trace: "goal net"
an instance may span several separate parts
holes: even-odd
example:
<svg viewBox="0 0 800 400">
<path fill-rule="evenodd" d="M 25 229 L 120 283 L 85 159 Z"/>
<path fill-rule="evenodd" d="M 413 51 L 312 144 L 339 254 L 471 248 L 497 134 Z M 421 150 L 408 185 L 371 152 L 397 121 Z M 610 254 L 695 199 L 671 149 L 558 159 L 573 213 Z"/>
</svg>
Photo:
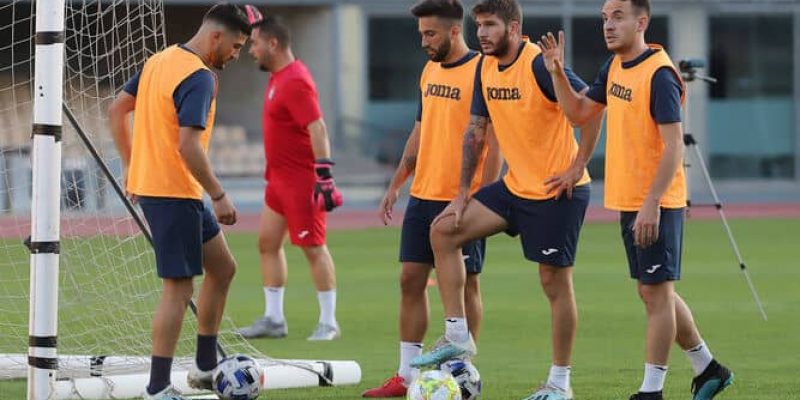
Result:
<svg viewBox="0 0 800 400">
<path fill-rule="evenodd" d="M 159 297 L 161 284 L 156 276 L 152 249 L 71 124 L 65 120 L 62 147 L 60 285 L 58 318 L 59 396 L 71 398 L 137 397 L 145 382 L 134 382 L 136 393 L 113 392 L 123 386 L 114 376 L 145 376 L 149 368 L 151 317 Z M 31 200 L 31 126 L 34 60 L 35 6 L 32 1 L 0 1 L 0 386 L 4 379 L 22 379 L 26 377 L 28 337 L 30 254 L 23 242 L 30 235 Z M 118 90 L 141 67 L 148 56 L 166 46 L 162 0 L 76 0 L 66 2 L 64 100 L 96 147 L 104 162 L 118 178 L 122 168 L 106 125 L 105 111 Z M 332 369 L 345 368 L 346 372 L 332 378 L 333 383 L 356 383 L 361 378 L 357 364 L 350 362 L 339 363 L 274 360 L 260 353 L 234 332 L 232 322 L 225 319 L 219 339 L 227 354 L 244 353 L 257 357 L 266 368 L 269 385 L 283 387 L 328 384 Z M 195 317 L 186 315 L 176 354 L 175 370 L 185 369 L 193 361 L 196 333 Z M 93 394 L 81 392 L 83 379 L 97 378 Z M 272 378 L 287 375 L 283 382 Z"/>
</svg>

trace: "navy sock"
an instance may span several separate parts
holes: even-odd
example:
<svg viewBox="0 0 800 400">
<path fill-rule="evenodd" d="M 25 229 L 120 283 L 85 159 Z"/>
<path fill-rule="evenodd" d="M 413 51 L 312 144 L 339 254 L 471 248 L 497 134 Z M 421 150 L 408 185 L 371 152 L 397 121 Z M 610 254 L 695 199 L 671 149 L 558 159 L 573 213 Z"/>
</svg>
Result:
<svg viewBox="0 0 800 400">
<path fill-rule="evenodd" d="M 217 335 L 197 335 L 197 346 L 196 361 L 198 368 L 202 371 L 209 371 L 214 369 L 217 365 Z"/>
<path fill-rule="evenodd" d="M 170 383 L 170 375 L 173 358 L 169 357 L 152 356 L 151 360 L 150 381 L 146 391 L 151 395 L 155 394 L 165 389 Z"/>
</svg>

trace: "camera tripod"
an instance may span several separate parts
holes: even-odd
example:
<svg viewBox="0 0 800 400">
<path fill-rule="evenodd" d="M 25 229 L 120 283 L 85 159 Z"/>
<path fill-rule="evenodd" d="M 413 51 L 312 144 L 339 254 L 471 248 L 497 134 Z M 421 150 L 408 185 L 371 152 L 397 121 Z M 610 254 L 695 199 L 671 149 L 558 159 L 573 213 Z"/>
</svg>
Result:
<svg viewBox="0 0 800 400">
<path fill-rule="evenodd" d="M 722 203 L 715 188 L 708 169 L 697 141 L 690 130 L 689 119 L 690 110 L 689 105 L 689 96 L 687 92 L 685 97 L 686 101 L 684 106 L 685 110 L 683 142 L 687 149 L 692 149 L 698 164 L 700 167 L 705 181 L 714 201 L 713 205 L 717 211 L 728 237 L 730 244 L 756 304 L 760 313 L 764 320 L 767 320 L 767 315 L 756 290 L 724 212 Z M 689 83 L 696 80 L 700 80 L 709 84 L 713 84 L 717 82 L 715 78 L 698 74 L 697 70 L 705 66 L 703 60 L 692 59 L 679 61 L 679 68 L 685 82 Z M 688 169 L 692 166 L 684 160 L 684 168 Z M 686 207 L 692 208 L 692 202 L 688 199 Z"/>
</svg>

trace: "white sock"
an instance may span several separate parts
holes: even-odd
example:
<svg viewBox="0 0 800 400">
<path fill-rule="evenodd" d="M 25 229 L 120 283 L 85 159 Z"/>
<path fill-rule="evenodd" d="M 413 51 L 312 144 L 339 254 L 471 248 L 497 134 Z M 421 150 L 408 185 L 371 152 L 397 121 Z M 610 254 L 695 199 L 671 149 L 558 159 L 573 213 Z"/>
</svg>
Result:
<svg viewBox="0 0 800 400">
<path fill-rule="evenodd" d="M 317 293 L 320 307 L 320 315 L 319 322 L 331 326 L 338 326 L 335 315 L 336 307 L 336 289 L 326 291 L 321 291 Z"/>
<path fill-rule="evenodd" d="M 414 342 L 404 342 L 400 341 L 400 362 L 398 370 L 398 375 L 402 377 L 405 381 L 406 385 L 410 385 L 413 380 L 419 372 L 419 369 L 413 368 L 410 367 L 410 360 L 422 354 L 423 344 Z"/>
<path fill-rule="evenodd" d="M 550 385 L 563 390 L 566 391 L 570 388 L 570 382 L 571 366 L 562 366 L 552 365 L 550 369 L 549 375 L 547 383 Z"/>
<path fill-rule="evenodd" d="M 450 341 L 457 343 L 461 343 L 465 342 L 469 340 L 469 332 L 467 324 L 466 318 L 463 317 L 459 318 L 445 318 L 445 338 Z"/>
<path fill-rule="evenodd" d="M 705 342 L 701 340 L 701 343 L 685 352 L 692 365 L 694 371 L 694 375 L 698 376 L 706 369 L 713 359 L 713 356 Z"/>
<path fill-rule="evenodd" d="M 264 287 L 265 299 L 265 316 L 274 321 L 279 322 L 285 321 L 283 305 L 284 301 L 284 295 L 285 287 Z"/>
<path fill-rule="evenodd" d="M 668 367 L 645 363 L 644 376 L 642 385 L 639 391 L 647 393 L 663 391 L 663 389 Z"/>
</svg>

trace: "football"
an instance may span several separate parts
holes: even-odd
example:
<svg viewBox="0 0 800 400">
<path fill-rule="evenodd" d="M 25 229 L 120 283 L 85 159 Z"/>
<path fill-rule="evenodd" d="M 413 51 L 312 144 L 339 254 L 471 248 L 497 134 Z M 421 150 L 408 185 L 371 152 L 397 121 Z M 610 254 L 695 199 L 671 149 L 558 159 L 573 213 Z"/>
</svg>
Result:
<svg viewBox="0 0 800 400">
<path fill-rule="evenodd" d="M 482 383 L 479 372 L 472 363 L 466 363 L 462 360 L 454 359 L 445 362 L 441 364 L 440 369 L 451 374 L 455 379 L 461 390 L 462 400 L 474 400 L 480 397 Z"/>
<path fill-rule="evenodd" d="M 408 390 L 407 395 L 407 400 L 462 400 L 461 391 L 456 381 L 450 373 L 439 370 L 429 370 L 421 373 L 412 383 Z"/>
<path fill-rule="evenodd" d="M 264 377 L 260 367 L 254 359 L 248 356 L 240 354 L 228 357 L 220 361 L 213 375 L 213 388 L 218 397 L 223 400 L 252 400 L 258 398 L 261 390 L 264 384 Z"/>
</svg>

